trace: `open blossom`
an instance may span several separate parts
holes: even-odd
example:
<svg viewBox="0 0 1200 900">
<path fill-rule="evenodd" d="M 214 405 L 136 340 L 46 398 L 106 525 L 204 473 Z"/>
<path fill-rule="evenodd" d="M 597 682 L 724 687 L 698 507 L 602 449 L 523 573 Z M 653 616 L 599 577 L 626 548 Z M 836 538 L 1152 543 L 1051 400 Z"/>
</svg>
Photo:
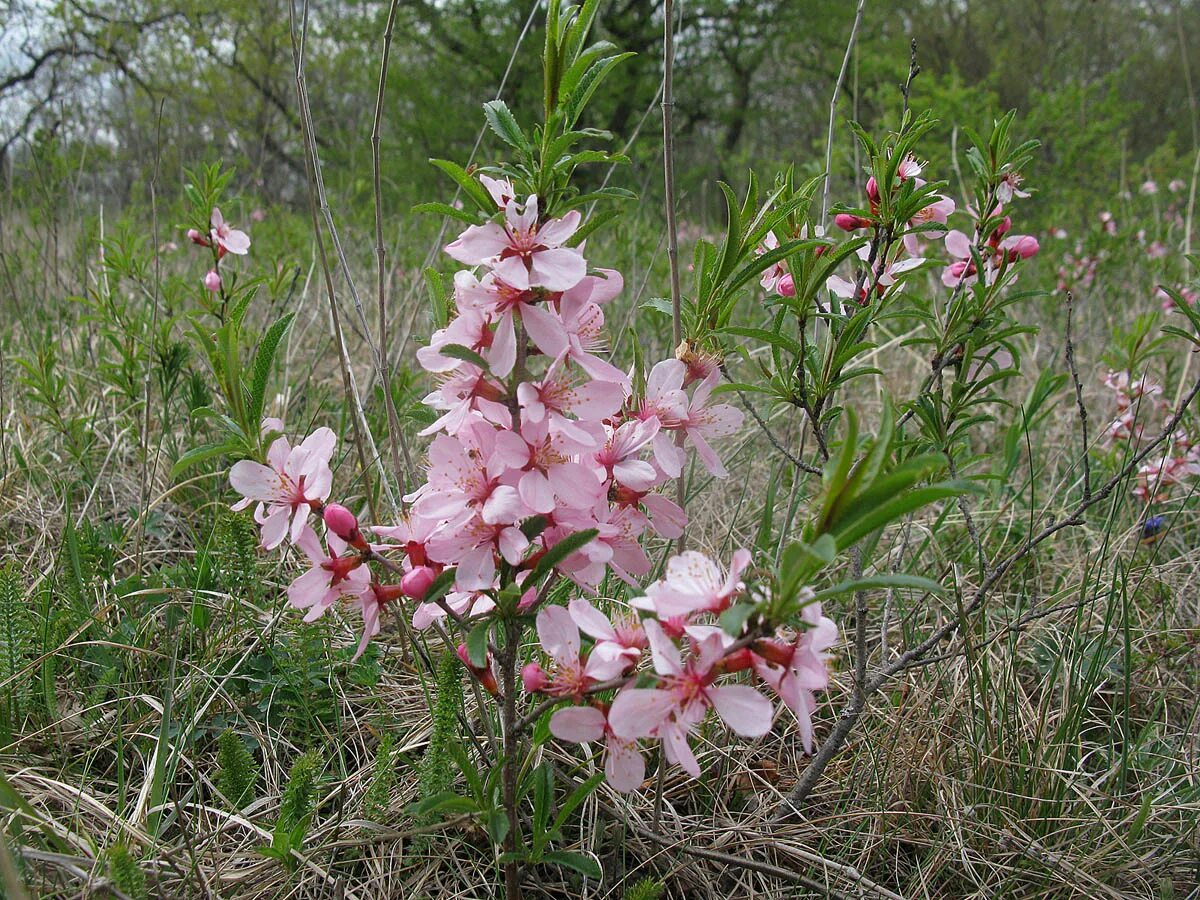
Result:
<svg viewBox="0 0 1200 900">
<path fill-rule="evenodd" d="M 814 692 L 825 690 L 829 683 L 828 650 L 836 643 L 838 636 L 837 626 L 832 620 L 822 615 L 819 602 L 811 601 L 804 606 L 801 617 L 806 627 L 790 642 L 774 639 L 767 639 L 756 643 L 754 667 L 759 677 L 771 687 L 797 718 L 802 744 L 810 755 L 813 748 L 813 733 L 812 716 L 816 709 Z"/>
<path fill-rule="evenodd" d="M 329 428 L 319 428 L 293 449 L 285 437 L 280 436 L 269 446 L 266 465 L 250 460 L 241 460 L 233 466 L 229 475 L 231 486 L 245 498 L 233 507 L 237 511 L 257 502 L 255 517 L 262 530 L 262 544 L 265 549 L 275 549 L 289 533 L 292 541 L 298 540 L 312 509 L 328 498 L 332 485 L 332 472 L 329 465 L 336 443 L 336 437 Z"/>
<path fill-rule="evenodd" d="M 532 194 L 523 206 L 510 198 L 505 207 L 505 220 L 503 225 L 492 223 L 470 226 L 458 239 L 446 246 L 445 251 L 455 259 L 469 265 L 485 265 L 492 269 L 495 276 L 518 290 L 540 287 L 550 291 L 564 291 L 576 286 L 586 273 L 586 263 L 580 250 L 563 246 L 578 229 L 580 222 L 580 213 L 573 209 L 566 216 L 543 223 L 538 223 L 538 197 Z"/>
<path fill-rule="evenodd" d="M 883 263 L 876 263 L 874 272 L 866 274 L 861 280 L 861 285 L 833 274 L 827 279 L 826 286 L 834 295 L 844 299 L 851 299 L 860 304 L 867 304 L 872 286 L 877 284 L 876 293 L 880 296 L 887 295 L 895 285 L 897 292 L 903 288 L 900 276 L 915 270 L 925 263 L 924 258 L 913 257 Z M 855 252 L 864 262 L 869 259 L 870 247 L 865 244 Z"/>
<path fill-rule="evenodd" d="M 744 417 L 742 411 L 728 404 L 707 405 L 711 394 L 721 377 L 719 370 L 714 370 L 694 391 L 682 422 L 682 429 L 695 448 L 698 456 L 709 472 L 716 477 L 724 477 L 728 474 L 717 454 L 708 441 L 714 438 L 727 436 L 734 433 L 741 427 Z"/>
<path fill-rule="evenodd" d="M 219 208 L 214 207 L 211 214 L 210 221 L 211 230 L 210 235 L 211 239 L 220 249 L 222 253 L 231 253 L 237 255 L 244 255 L 248 252 L 250 245 L 250 239 L 245 232 L 232 228 L 224 219 Z"/>
<path fill-rule="evenodd" d="M 645 762 L 638 749 L 636 740 L 626 740 L 619 737 L 611 730 L 605 711 L 594 706 L 572 706 L 557 710 L 551 718 L 549 725 L 551 733 L 560 740 L 575 743 L 589 743 L 604 740 L 606 749 L 605 776 L 609 785 L 619 792 L 628 793 L 639 788 L 645 779 Z"/>
<path fill-rule="evenodd" d="M 540 690 L 550 696 L 570 696 L 581 699 L 590 687 L 617 677 L 627 668 L 627 660 L 622 656 L 609 653 L 582 653 L 579 629 L 568 609 L 558 605 L 547 605 L 538 612 L 536 624 L 540 645 L 554 663 L 550 676 Z"/>
<path fill-rule="evenodd" d="M 658 688 L 625 688 L 613 701 L 608 720 L 614 734 L 624 740 L 654 737 L 661 740 L 667 758 L 695 777 L 700 775 L 699 765 L 688 743 L 688 737 L 699 725 L 710 708 L 737 734 L 747 737 L 760 737 L 770 731 L 773 715 L 772 704 L 752 686 L 741 684 L 716 684 L 721 672 L 717 664 L 725 657 L 725 646 L 721 634 L 712 634 L 697 644 L 685 661 L 657 621 L 650 620 L 644 626 L 650 646 L 655 670 L 661 678 Z"/>
<path fill-rule="evenodd" d="M 728 607 L 734 597 L 745 589 L 741 576 L 752 560 L 748 550 L 738 549 L 733 555 L 727 572 L 706 555 L 696 551 L 688 551 L 672 557 L 668 562 L 664 577 L 647 588 L 646 595 L 633 601 L 634 606 L 654 613 L 659 619 L 668 620 L 690 617 L 701 612 L 719 613 Z"/>
<path fill-rule="evenodd" d="M 304 621 L 313 622 L 341 598 L 354 597 L 369 589 L 370 576 L 362 557 L 350 549 L 347 543 L 331 532 L 326 537 L 327 551 L 322 550 L 319 538 L 312 529 L 306 527 L 295 543 L 309 559 L 311 567 L 288 587 L 289 604 L 295 608 L 307 610 Z"/>
</svg>

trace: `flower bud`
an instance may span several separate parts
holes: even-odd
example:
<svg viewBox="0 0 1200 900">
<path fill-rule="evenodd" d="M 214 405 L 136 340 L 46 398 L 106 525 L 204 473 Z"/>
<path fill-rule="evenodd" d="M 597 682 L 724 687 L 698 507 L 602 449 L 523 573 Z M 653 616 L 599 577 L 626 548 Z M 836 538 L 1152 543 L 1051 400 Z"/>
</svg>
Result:
<svg viewBox="0 0 1200 900">
<path fill-rule="evenodd" d="M 794 658 L 794 647 L 790 644 L 778 639 L 767 638 L 756 641 L 753 646 L 753 652 L 771 664 L 779 666 L 789 666 Z"/>
<path fill-rule="evenodd" d="M 721 662 L 721 667 L 724 672 L 731 673 L 743 671 L 752 667 L 753 663 L 753 655 L 748 648 L 743 647 L 727 655 Z"/>
<path fill-rule="evenodd" d="M 427 566 L 417 566 L 403 576 L 400 583 L 402 592 L 411 599 L 420 600 L 425 597 L 436 577 L 434 570 Z"/>
<path fill-rule="evenodd" d="M 222 280 L 216 270 L 210 270 L 204 277 L 204 287 L 211 292 L 215 293 L 220 291 L 222 286 Z"/>
<path fill-rule="evenodd" d="M 197 230 L 193 228 L 187 230 L 186 234 L 187 238 L 195 244 L 207 247 L 211 245 L 207 237 Z"/>
<path fill-rule="evenodd" d="M 779 295 L 786 297 L 794 297 L 796 293 L 793 277 L 789 272 L 781 277 L 776 288 Z"/>
<path fill-rule="evenodd" d="M 483 667 L 476 667 L 471 661 L 465 643 L 460 643 L 455 652 L 463 664 L 478 680 L 487 692 L 495 697 L 499 692 L 498 684 L 490 665 L 490 657 L 487 665 Z"/>
<path fill-rule="evenodd" d="M 1040 248 L 1039 244 L 1036 238 L 1030 235 L 1022 235 L 1009 249 L 1009 255 L 1010 261 L 1015 261 L 1018 259 L 1028 259 L 1034 256 L 1039 252 Z"/>
<path fill-rule="evenodd" d="M 532 662 L 523 667 L 521 671 L 521 675 L 523 686 L 526 692 L 535 693 L 543 690 L 549 682 L 549 679 L 538 663 Z"/>
<path fill-rule="evenodd" d="M 358 524 L 354 515 L 343 505 L 336 503 L 329 503 L 324 505 L 323 514 L 323 520 L 331 532 L 348 543 L 354 543 L 358 537 Z"/>
<path fill-rule="evenodd" d="M 868 198 L 872 205 L 880 203 L 880 194 L 877 181 L 874 176 L 870 176 L 866 183 L 866 193 Z"/>
<path fill-rule="evenodd" d="M 842 213 L 835 216 L 834 222 L 837 227 L 845 231 L 849 232 L 868 227 L 872 224 L 870 220 L 857 216 L 846 213 Z"/>
</svg>

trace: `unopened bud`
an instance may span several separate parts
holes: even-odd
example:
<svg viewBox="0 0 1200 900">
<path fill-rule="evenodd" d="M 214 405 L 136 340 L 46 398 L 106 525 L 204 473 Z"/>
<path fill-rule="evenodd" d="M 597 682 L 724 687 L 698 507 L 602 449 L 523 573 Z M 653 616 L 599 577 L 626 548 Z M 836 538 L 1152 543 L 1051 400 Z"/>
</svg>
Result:
<svg viewBox="0 0 1200 900">
<path fill-rule="evenodd" d="M 796 293 L 793 276 L 789 273 L 782 275 L 779 281 L 776 288 L 779 295 L 786 297 L 794 297 Z"/>
<path fill-rule="evenodd" d="M 845 231 L 850 232 L 868 227 L 872 224 L 868 219 L 846 213 L 842 213 L 835 216 L 834 222 L 837 227 Z"/>
<path fill-rule="evenodd" d="M 1009 250 L 1010 261 L 1014 261 L 1019 258 L 1026 259 L 1033 257 L 1039 252 L 1040 248 L 1039 244 L 1036 238 L 1030 235 L 1025 235 L 1015 242 Z"/>
<path fill-rule="evenodd" d="M 216 270 L 210 270 L 204 277 L 204 287 L 211 292 L 215 293 L 220 291 L 222 286 L 222 281 L 219 274 Z"/>
<path fill-rule="evenodd" d="M 420 600 L 424 598 L 428 592 L 436 577 L 434 570 L 427 566 L 417 566 L 403 576 L 400 583 L 402 592 L 411 599 Z"/>
<path fill-rule="evenodd" d="M 868 198 L 872 204 L 878 204 L 880 200 L 880 194 L 877 181 L 874 176 L 870 176 L 866 183 L 866 193 Z"/>
<path fill-rule="evenodd" d="M 323 516 L 324 523 L 332 533 L 348 543 L 354 543 L 359 535 L 358 523 L 355 516 L 343 505 L 336 503 L 329 503 L 324 505 Z"/>
<path fill-rule="evenodd" d="M 208 247 L 210 243 L 208 238 L 196 229 L 192 228 L 187 230 L 186 235 L 189 240 L 198 245 Z"/>
<path fill-rule="evenodd" d="M 521 671 L 521 675 L 523 686 L 526 692 L 534 693 L 543 690 L 549 682 L 549 678 L 537 662 L 533 662 L 524 666 Z"/>
</svg>

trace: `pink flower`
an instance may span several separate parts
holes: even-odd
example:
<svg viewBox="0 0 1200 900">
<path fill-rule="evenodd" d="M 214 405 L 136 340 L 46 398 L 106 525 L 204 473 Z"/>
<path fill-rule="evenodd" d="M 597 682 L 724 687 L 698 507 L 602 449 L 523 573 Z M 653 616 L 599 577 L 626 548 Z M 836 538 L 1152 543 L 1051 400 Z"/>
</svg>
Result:
<svg viewBox="0 0 1200 900">
<path fill-rule="evenodd" d="M 356 596 L 369 589 L 370 573 L 357 553 L 347 553 L 348 545 L 333 533 L 326 536 L 328 552 L 323 551 L 316 533 L 307 526 L 295 543 L 311 561 L 311 567 L 288 587 L 289 604 L 294 608 L 308 610 L 303 621 L 311 623 L 323 615 L 326 610 L 340 599 Z"/>
<path fill-rule="evenodd" d="M 774 263 L 764 270 L 759 282 L 763 289 L 771 293 L 777 293 L 781 281 L 788 273 L 785 265 L 782 261 Z M 755 256 L 761 256 L 779 247 L 778 239 L 773 231 L 769 231 L 764 237 L 762 243 L 755 251 Z M 794 296 L 794 284 L 791 292 Z"/>
<path fill-rule="evenodd" d="M 466 513 L 477 513 L 486 525 L 512 525 L 528 513 L 515 488 L 501 482 L 500 477 L 507 469 L 505 461 L 496 455 L 497 431 L 487 424 L 479 423 L 460 431 L 457 436 L 437 435 L 430 447 L 430 464 L 426 483 L 405 499 L 414 501 L 413 510 L 420 516 L 431 519 L 447 520 L 459 518 Z"/>
<path fill-rule="evenodd" d="M 616 696 L 609 714 L 609 725 L 616 736 L 626 741 L 655 736 L 661 740 L 668 760 L 681 766 L 695 778 L 700 774 L 699 766 L 687 740 L 688 736 L 701 722 L 710 707 L 736 733 L 745 737 L 760 737 L 770 730 L 773 714 L 771 702 L 749 685 L 716 686 L 715 681 L 720 672 L 717 666 L 726 653 L 721 634 L 712 634 L 698 644 L 684 663 L 679 651 L 657 622 L 650 620 L 644 625 L 656 671 L 661 679 L 659 688 L 627 688 Z"/>
<path fill-rule="evenodd" d="M 720 379 L 720 371 L 714 370 L 695 390 L 690 401 L 682 426 L 688 438 L 694 446 L 699 457 L 709 472 L 716 477 L 726 477 L 728 473 L 708 441 L 714 438 L 727 436 L 736 432 L 741 427 L 744 417 L 742 412 L 729 404 L 706 405 L 713 389 Z"/>
<path fill-rule="evenodd" d="M 219 292 L 222 287 L 222 280 L 219 274 L 216 270 L 209 270 L 204 277 L 204 285 L 207 290 L 213 293 Z"/>
<path fill-rule="evenodd" d="M 318 428 L 293 450 L 285 437 L 278 437 L 268 449 L 267 465 L 250 460 L 242 460 L 232 467 L 229 477 L 231 486 L 245 498 L 233 507 L 237 511 L 257 502 L 255 517 L 262 527 L 262 544 L 265 549 L 272 549 L 278 546 L 289 532 L 293 541 L 298 540 L 312 508 L 327 499 L 332 486 L 332 474 L 329 465 L 336 443 L 336 437 L 329 428 Z"/>
<path fill-rule="evenodd" d="M 462 271 L 455 276 L 455 294 L 459 309 L 474 308 L 484 315 L 489 323 L 494 325 L 488 356 L 491 367 L 497 375 L 506 374 L 511 370 L 516 354 L 516 331 L 514 314 L 518 314 L 525 331 L 538 349 L 552 358 L 560 355 L 570 342 L 563 322 L 548 305 L 542 295 L 528 288 L 515 287 L 494 273 L 489 273 L 477 281 L 470 272 Z"/>
<path fill-rule="evenodd" d="M 633 606 L 653 612 L 659 619 L 687 618 L 701 612 L 719 613 L 727 609 L 733 598 L 746 589 L 740 577 L 751 561 L 750 551 L 740 548 L 732 556 L 729 571 L 725 571 L 707 555 L 696 551 L 688 551 L 670 558 L 663 578 L 647 587 L 645 596 L 632 601 Z"/>
<path fill-rule="evenodd" d="M 551 364 L 540 382 L 524 382 L 517 387 L 517 395 L 523 414 L 523 420 L 533 423 L 546 421 L 551 435 L 560 435 L 582 446 L 598 447 L 602 438 L 586 427 L 585 423 L 599 422 L 613 415 L 624 403 L 624 391 L 621 385 L 613 382 L 593 381 L 580 385 L 574 384 L 562 364 L 564 358 L 560 357 Z M 576 416 L 580 421 L 576 421 L 568 416 Z"/>
<path fill-rule="evenodd" d="M 579 629 L 595 641 L 590 657 L 611 661 L 619 665 L 616 673 L 606 678 L 616 677 L 636 665 L 648 643 L 644 630 L 636 615 L 630 614 L 618 620 L 615 625 L 586 599 L 574 598 L 568 604 L 569 615 Z"/>
<path fill-rule="evenodd" d="M 876 292 L 881 296 L 886 295 L 894 285 L 898 291 L 902 289 L 899 276 L 923 266 L 925 260 L 919 256 L 885 263 L 881 261 L 876 262 L 874 276 L 869 272 L 863 280 L 861 285 L 832 274 L 827 280 L 826 288 L 841 299 L 852 299 L 861 305 L 868 303 L 870 290 L 874 284 L 878 285 Z M 865 244 L 855 252 L 864 262 L 869 259 L 870 249 Z"/>
<path fill-rule="evenodd" d="M 802 743 L 806 752 L 811 754 L 813 747 L 812 715 L 816 708 L 814 692 L 827 689 L 829 679 L 826 651 L 836 643 L 838 636 L 837 626 L 831 619 L 822 616 L 819 602 L 812 601 L 805 606 L 802 613 L 802 621 L 808 626 L 789 643 L 773 639 L 758 642 L 753 648 L 756 652 L 754 666 L 757 673 L 779 696 L 797 717 Z"/>
<path fill-rule="evenodd" d="M 238 255 L 246 255 L 250 246 L 250 238 L 242 231 L 233 228 L 224 220 L 219 208 L 214 207 L 211 214 L 210 222 L 211 228 L 210 235 L 213 242 L 217 244 L 222 254 L 226 252 Z"/>
<path fill-rule="evenodd" d="M 639 788 L 645 779 L 645 762 L 638 749 L 636 740 L 624 740 L 614 734 L 603 711 L 593 706 L 574 706 L 557 710 L 550 719 L 550 731 L 557 739 L 573 743 L 588 743 L 605 740 L 605 776 L 609 785 L 619 792 L 628 793 Z"/>
<path fill-rule="evenodd" d="M 1180 179 L 1173 179 L 1168 185 L 1168 189 L 1173 193 L 1177 193 L 1185 189 L 1187 186 L 1186 182 Z"/>
<path fill-rule="evenodd" d="M 609 653 L 582 654 L 579 630 L 568 610 L 562 606 L 546 605 L 537 613 L 536 625 L 541 647 L 554 662 L 553 671 L 542 691 L 552 696 L 573 697 L 578 701 L 596 684 L 608 681 L 621 675 L 627 667 L 627 660 L 622 656 Z"/>
<path fill-rule="evenodd" d="M 1019 172 L 1009 171 L 1004 174 L 996 190 L 996 198 L 1002 204 L 1009 204 L 1014 197 L 1021 198 L 1029 198 L 1029 193 L 1020 189 L 1023 177 Z"/>
<path fill-rule="evenodd" d="M 1153 180 L 1147 180 L 1140 186 L 1140 192 L 1144 195 L 1153 195 L 1158 193 L 1158 184 Z"/>
<path fill-rule="evenodd" d="M 565 217 L 538 224 L 538 198 L 531 194 L 523 208 L 512 198 L 505 204 L 505 225 L 493 223 L 469 226 L 459 238 L 445 247 L 445 251 L 455 259 L 468 265 L 486 265 L 501 280 L 519 290 L 541 287 L 549 291 L 565 291 L 577 285 L 586 274 L 586 262 L 578 249 L 563 246 L 580 226 L 580 213 L 573 209 Z"/>
</svg>

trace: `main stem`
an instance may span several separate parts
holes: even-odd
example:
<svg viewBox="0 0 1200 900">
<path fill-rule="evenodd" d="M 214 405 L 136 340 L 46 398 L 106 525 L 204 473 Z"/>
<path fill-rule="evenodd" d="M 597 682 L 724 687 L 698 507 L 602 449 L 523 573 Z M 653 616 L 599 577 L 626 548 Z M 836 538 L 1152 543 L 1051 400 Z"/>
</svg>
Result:
<svg viewBox="0 0 1200 900">
<path fill-rule="evenodd" d="M 509 824 L 508 832 L 505 842 L 505 851 L 510 855 L 504 866 L 506 894 L 507 900 L 521 900 L 520 876 L 520 866 L 516 856 L 517 849 L 520 845 L 519 834 L 520 823 L 517 808 L 517 794 L 518 736 L 516 709 L 517 681 L 517 666 L 520 638 L 520 625 L 512 619 L 504 622 L 505 640 L 501 662 L 503 701 L 502 707 L 503 763 L 503 798 Z"/>
<path fill-rule="evenodd" d="M 667 249 L 670 271 L 672 309 L 673 341 L 678 354 L 682 348 L 683 340 L 680 275 L 678 256 L 678 232 L 676 216 L 676 199 L 674 169 L 673 117 L 674 9 L 674 0 L 664 0 L 664 58 L 662 110 L 664 149 L 664 179 L 667 233 Z M 682 471 L 676 481 L 677 504 L 682 508 L 686 505 L 685 475 Z M 680 535 L 678 542 L 678 551 L 682 553 L 686 545 L 686 532 Z M 676 435 L 676 446 L 681 446 L 684 434 L 680 430 Z"/>
</svg>

